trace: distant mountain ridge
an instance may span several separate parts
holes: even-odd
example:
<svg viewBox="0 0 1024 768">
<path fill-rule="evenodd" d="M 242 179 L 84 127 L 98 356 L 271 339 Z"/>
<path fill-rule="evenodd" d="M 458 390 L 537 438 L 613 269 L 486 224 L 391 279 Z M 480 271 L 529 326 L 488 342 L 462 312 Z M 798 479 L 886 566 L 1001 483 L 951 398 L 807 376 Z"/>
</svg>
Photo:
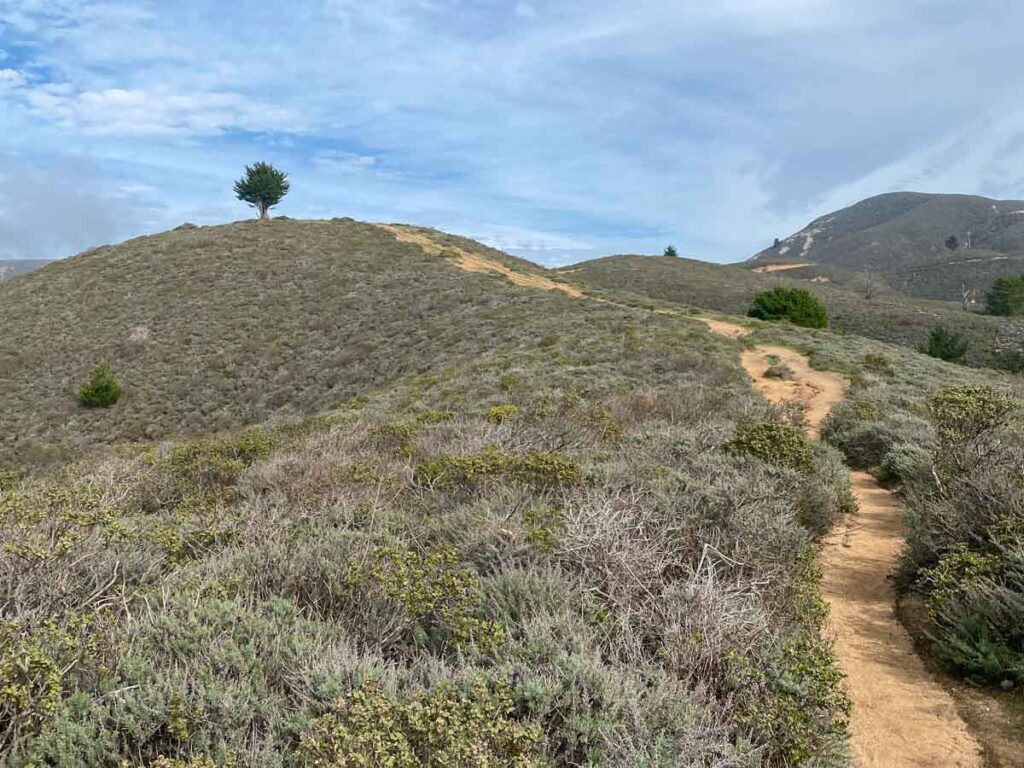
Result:
<svg viewBox="0 0 1024 768">
<path fill-rule="evenodd" d="M 31 271 L 47 264 L 51 260 L 0 260 L 0 280 L 5 280 Z"/>
<path fill-rule="evenodd" d="M 1024 273 L 1024 200 L 996 200 L 979 196 L 898 192 L 873 196 L 849 207 L 815 219 L 804 228 L 756 254 L 743 265 L 761 270 L 772 265 L 793 264 L 809 265 L 824 274 L 830 269 L 879 275 L 894 288 L 915 296 L 953 300 L 963 287 L 982 294 L 1000 276 Z"/>
</svg>

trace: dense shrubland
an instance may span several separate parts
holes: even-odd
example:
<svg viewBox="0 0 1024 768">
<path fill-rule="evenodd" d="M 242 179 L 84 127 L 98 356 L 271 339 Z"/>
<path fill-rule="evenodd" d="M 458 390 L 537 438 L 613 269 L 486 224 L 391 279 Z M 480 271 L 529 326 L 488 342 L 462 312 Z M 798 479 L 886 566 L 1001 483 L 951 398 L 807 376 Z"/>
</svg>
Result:
<svg viewBox="0 0 1024 768">
<path fill-rule="evenodd" d="M 173 443 L 119 449 L 44 476 L 3 479 L 0 662 L 7 683 L 0 694 L 0 748 L 10 765 L 293 766 L 392 765 L 635 765 L 690 766 L 834 765 L 844 762 L 846 705 L 821 625 L 825 616 L 813 560 L 814 537 L 851 504 L 844 470 L 834 448 L 809 445 L 794 427 L 793 414 L 768 408 L 748 387 L 731 344 L 664 317 L 631 327 L 618 311 L 581 331 L 587 338 L 537 336 L 532 351 L 436 371 L 366 395 L 319 417 Z"/>
</svg>

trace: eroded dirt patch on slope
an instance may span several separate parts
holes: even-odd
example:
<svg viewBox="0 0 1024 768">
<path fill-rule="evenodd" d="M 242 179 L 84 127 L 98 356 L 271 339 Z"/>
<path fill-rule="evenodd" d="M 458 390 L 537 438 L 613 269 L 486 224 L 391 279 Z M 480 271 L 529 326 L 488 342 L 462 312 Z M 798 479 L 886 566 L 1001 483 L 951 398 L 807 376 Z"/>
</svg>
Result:
<svg viewBox="0 0 1024 768">
<path fill-rule="evenodd" d="M 558 290 L 577 298 L 583 296 L 582 291 L 574 286 L 552 280 L 542 275 L 518 272 L 495 260 L 454 246 L 442 246 L 423 234 L 412 228 L 399 225 L 382 225 L 376 225 L 393 234 L 398 241 L 417 245 L 427 253 L 443 257 L 453 257 L 453 263 L 461 269 L 471 272 L 494 272 L 502 275 L 513 283 L 523 286 L 549 290 Z"/>
</svg>

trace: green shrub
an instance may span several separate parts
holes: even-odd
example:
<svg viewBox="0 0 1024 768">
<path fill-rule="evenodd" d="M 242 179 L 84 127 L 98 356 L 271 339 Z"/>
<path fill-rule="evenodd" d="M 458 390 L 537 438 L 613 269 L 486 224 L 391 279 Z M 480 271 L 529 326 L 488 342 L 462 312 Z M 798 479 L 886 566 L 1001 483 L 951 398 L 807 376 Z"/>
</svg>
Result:
<svg viewBox="0 0 1024 768">
<path fill-rule="evenodd" d="M 453 411 L 447 410 L 435 410 L 431 409 L 417 413 L 415 417 L 416 422 L 420 424 L 437 424 L 452 420 L 456 415 Z"/>
<path fill-rule="evenodd" d="M 913 443 L 899 443 L 892 446 L 883 456 L 877 473 L 878 479 L 884 482 L 906 482 L 920 477 L 926 471 L 930 461 L 930 452 L 925 448 Z"/>
<path fill-rule="evenodd" d="M 927 407 L 936 427 L 941 443 L 951 447 L 973 440 L 1006 426 L 1016 406 L 1012 398 L 986 385 L 967 385 L 940 390 L 928 399 Z"/>
<path fill-rule="evenodd" d="M 757 295 L 747 315 L 764 320 L 787 320 L 798 326 L 813 328 L 825 328 L 828 324 L 828 317 L 824 306 L 807 290 L 778 287 Z"/>
<path fill-rule="evenodd" d="M 261 428 L 253 428 L 235 437 L 197 437 L 172 447 L 164 465 L 183 491 L 193 486 L 206 489 L 234 484 L 248 465 L 267 457 L 277 444 L 272 434 Z"/>
<path fill-rule="evenodd" d="M 1013 373 L 1024 373 L 1024 349 L 1018 350 L 1008 349 L 1010 350 L 997 350 L 992 352 L 989 362 L 989 365 L 994 369 L 1007 371 Z"/>
<path fill-rule="evenodd" d="M 969 342 L 959 331 L 939 325 L 932 328 L 927 343 L 922 351 L 932 357 L 949 362 L 956 362 L 963 358 L 969 347 Z"/>
<path fill-rule="evenodd" d="M 500 424 L 518 415 L 519 409 L 516 405 L 510 404 L 505 404 L 491 407 L 488 411 L 487 416 L 487 420 L 496 424 Z"/>
<path fill-rule="evenodd" d="M 988 314 L 1000 316 L 1017 316 L 1024 315 L 1024 276 L 998 278 L 986 296 L 986 310 Z"/>
<path fill-rule="evenodd" d="M 771 422 L 741 425 L 726 446 L 729 451 L 736 455 L 752 456 L 774 466 L 808 472 L 814 470 L 814 454 L 809 442 L 800 430 L 790 425 Z"/>
<path fill-rule="evenodd" d="M 891 378 L 895 375 L 895 372 L 892 361 L 889 357 L 883 354 L 875 353 L 869 353 L 864 355 L 861 361 L 861 365 L 865 370 Z"/>
<path fill-rule="evenodd" d="M 121 388 L 110 368 L 105 364 L 100 364 L 93 371 L 88 382 L 81 387 L 78 392 L 78 401 L 82 406 L 92 408 L 105 408 L 114 405 L 121 396 Z"/>
<path fill-rule="evenodd" d="M 944 555 L 933 568 L 923 570 L 920 577 L 921 582 L 929 591 L 929 609 L 933 616 L 938 616 L 948 611 L 954 602 L 959 599 L 980 580 L 994 576 L 1000 567 L 999 558 L 994 555 L 968 550 L 966 545 L 960 545 L 955 550 Z"/>
<path fill-rule="evenodd" d="M 449 547 L 442 547 L 423 554 L 411 550 L 394 547 L 380 547 L 371 555 L 369 575 L 387 599 L 401 606 L 409 621 L 408 631 L 413 634 L 437 630 L 454 640 L 455 645 L 460 648 L 474 646 L 485 654 L 500 645 L 506 640 L 503 628 L 494 622 L 483 620 L 476 615 L 481 597 L 479 580 L 472 570 L 461 565 L 457 553 Z"/>
<path fill-rule="evenodd" d="M 336 701 L 331 712 L 313 721 L 301 735 L 297 764 L 311 768 L 346 768 L 350 766 L 392 766 L 396 768 L 472 768 L 476 766 L 493 766 L 497 768 L 540 768 L 546 764 L 541 749 L 543 735 L 539 724 L 519 722 L 509 684 L 478 679 L 464 691 L 447 684 L 401 696 L 386 693 L 372 683 L 366 683 Z"/>
</svg>

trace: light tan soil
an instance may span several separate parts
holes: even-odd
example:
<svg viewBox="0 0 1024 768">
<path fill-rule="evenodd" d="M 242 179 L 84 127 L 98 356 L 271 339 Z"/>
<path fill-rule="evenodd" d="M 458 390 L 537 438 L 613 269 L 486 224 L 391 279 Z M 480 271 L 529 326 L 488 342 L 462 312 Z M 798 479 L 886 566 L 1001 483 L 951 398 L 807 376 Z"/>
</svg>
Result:
<svg viewBox="0 0 1024 768">
<path fill-rule="evenodd" d="M 753 268 L 752 271 L 758 273 L 769 273 L 789 270 L 815 265 L 812 263 L 807 262 L 803 263 L 784 263 L 772 264 Z"/>
<path fill-rule="evenodd" d="M 818 438 L 821 424 L 833 406 L 845 398 L 845 381 L 836 374 L 812 369 L 805 356 L 787 347 L 763 345 L 743 352 L 742 359 L 743 366 L 763 396 L 772 403 L 797 402 L 804 406 L 807 431 L 811 437 Z M 793 372 L 792 379 L 769 378 L 764 375 L 772 364 L 771 357 L 776 358 Z"/>
<path fill-rule="evenodd" d="M 452 256 L 454 265 L 466 271 L 475 272 L 494 272 L 502 275 L 513 283 L 523 286 L 549 290 L 558 290 L 577 298 L 584 294 L 574 286 L 552 280 L 542 275 L 517 272 L 498 262 L 482 255 L 451 246 L 442 246 L 413 228 L 399 225 L 383 225 L 376 225 L 392 233 L 398 241 L 417 245 L 428 253 L 440 256 Z"/>
</svg>

